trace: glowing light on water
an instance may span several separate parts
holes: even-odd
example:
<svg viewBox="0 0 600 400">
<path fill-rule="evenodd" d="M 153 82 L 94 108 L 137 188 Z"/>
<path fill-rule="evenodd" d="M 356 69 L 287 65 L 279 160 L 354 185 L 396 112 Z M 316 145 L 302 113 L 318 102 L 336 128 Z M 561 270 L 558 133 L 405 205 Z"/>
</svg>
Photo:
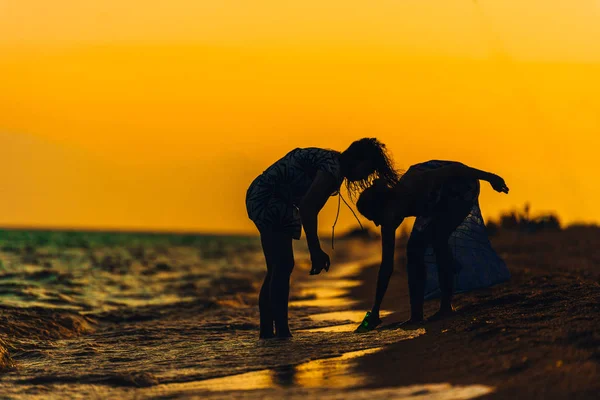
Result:
<svg viewBox="0 0 600 400">
<path fill-rule="evenodd" d="M 349 311 L 330 312 L 313 315 L 309 317 L 316 322 L 335 321 L 352 321 L 352 323 L 308 329 L 303 330 L 309 332 L 351 332 L 355 330 L 360 322 L 362 321 L 365 315 L 365 311 Z M 392 313 L 393 312 L 382 310 L 379 316 L 384 317 Z"/>
<path fill-rule="evenodd" d="M 303 398 L 307 396 L 322 398 L 367 399 L 376 398 L 422 400 L 428 399 L 439 400 L 463 400 L 476 398 L 493 392 L 493 388 L 482 385 L 456 386 L 446 383 L 437 384 L 415 385 L 405 387 L 363 390 L 346 390 L 366 383 L 368 378 L 355 373 L 353 359 L 380 351 L 383 348 L 374 348 L 366 350 L 350 352 L 339 357 L 315 360 L 295 366 L 290 365 L 286 366 L 197 382 L 163 385 L 150 389 L 148 394 L 158 394 L 177 393 L 181 394 L 204 393 L 203 398 L 220 398 L 217 394 L 225 391 L 234 398 L 233 392 L 243 391 L 245 398 L 262 398 L 266 394 L 273 395 L 277 394 L 287 398 Z M 345 389 L 342 394 L 339 389 Z"/>
<path fill-rule="evenodd" d="M 364 376 L 350 373 L 353 364 L 347 361 L 382 350 L 380 348 L 369 349 L 346 353 L 339 357 L 315 360 L 295 366 L 291 365 L 219 378 L 211 379 L 198 382 L 164 385 L 160 385 L 171 390 L 199 390 L 218 391 L 253 390 L 283 387 L 321 388 L 326 387 L 339 388 L 359 385 L 365 380 Z"/>
</svg>

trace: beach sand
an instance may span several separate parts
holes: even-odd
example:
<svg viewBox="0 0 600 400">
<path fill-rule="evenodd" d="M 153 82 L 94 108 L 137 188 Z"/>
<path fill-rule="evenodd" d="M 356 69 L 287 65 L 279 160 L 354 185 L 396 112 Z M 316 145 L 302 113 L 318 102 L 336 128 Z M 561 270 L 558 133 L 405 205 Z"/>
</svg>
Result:
<svg viewBox="0 0 600 400">
<path fill-rule="evenodd" d="M 458 385 L 483 384 L 496 389 L 483 398 L 549 399 L 554 398 L 598 398 L 600 391 L 600 254 L 600 230 L 596 228 L 573 228 L 565 231 L 532 234 L 504 232 L 492 239 L 493 246 L 506 261 L 512 275 L 509 282 L 487 289 L 455 296 L 456 315 L 443 321 L 425 324 L 426 333 L 412 340 L 387 346 L 383 351 L 359 359 L 357 371 L 369 371 L 369 387 L 447 382 Z M 402 267 L 396 269 L 383 306 L 395 312 L 384 320 L 384 325 L 406 320 L 409 316 L 406 274 Z M 377 265 L 363 270 L 360 276 L 364 284 L 353 289 L 352 296 L 361 299 L 363 308 L 368 309 L 373 297 Z M 426 316 L 436 312 L 437 302 L 433 300 L 426 304 Z M 404 246 L 399 246 L 397 265 L 404 266 Z"/>
</svg>

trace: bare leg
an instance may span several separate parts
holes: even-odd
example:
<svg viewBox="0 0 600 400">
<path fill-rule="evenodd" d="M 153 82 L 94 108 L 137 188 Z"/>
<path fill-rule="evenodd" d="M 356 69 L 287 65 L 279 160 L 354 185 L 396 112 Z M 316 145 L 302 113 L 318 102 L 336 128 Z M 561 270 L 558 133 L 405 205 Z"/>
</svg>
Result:
<svg viewBox="0 0 600 400">
<path fill-rule="evenodd" d="M 270 288 L 271 298 L 271 306 L 275 327 L 275 336 L 281 338 L 292 337 L 288 323 L 288 308 L 290 284 L 290 279 L 294 264 L 294 260 L 292 242 L 292 238 L 285 236 L 276 236 L 273 242 L 274 244 L 275 263 L 273 267 L 273 271 Z"/>
<path fill-rule="evenodd" d="M 424 261 L 424 256 L 427 243 L 424 236 L 414 231 L 410 238 L 407 245 L 407 271 L 411 311 L 410 322 L 419 322 L 423 320 L 423 316 L 424 294 L 426 282 L 426 269 Z"/>
<path fill-rule="evenodd" d="M 262 285 L 259 297 L 260 323 L 260 338 L 270 338 L 274 337 L 273 326 L 273 318 L 270 301 L 270 284 L 272 277 L 272 273 L 269 271 L 266 276 Z"/>
<path fill-rule="evenodd" d="M 274 321 L 271 306 L 271 296 L 270 289 L 272 277 L 273 265 L 273 255 L 272 244 L 269 235 L 261 235 L 261 242 L 265 256 L 267 267 L 267 273 L 263 282 L 260 293 L 259 298 L 260 324 L 260 338 L 265 339 L 274 337 L 273 325 Z"/>
<path fill-rule="evenodd" d="M 455 202 L 448 204 L 447 212 L 441 216 L 435 223 L 433 227 L 433 246 L 436 257 L 436 262 L 438 270 L 439 287 L 441 292 L 440 305 L 440 310 L 431 318 L 434 319 L 453 313 L 452 300 L 454 281 L 454 265 L 455 261 L 448 244 L 451 235 L 461 224 L 469 214 L 472 206 L 471 202 Z"/>
<path fill-rule="evenodd" d="M 448 247 L 448 243 L 449 235 L 445 240 L 443 239 L 439 242 L 434 244 L 434 249 L 436 256 L 436 261 L 438 272 L 438 277 L 440 290 L 441 294 L 439 315 L 443 315 L 453 313 L 452 300 L 454 277 L 454 270 L 453 266 L 454 260 L 450 250 Z"/>
</svg>

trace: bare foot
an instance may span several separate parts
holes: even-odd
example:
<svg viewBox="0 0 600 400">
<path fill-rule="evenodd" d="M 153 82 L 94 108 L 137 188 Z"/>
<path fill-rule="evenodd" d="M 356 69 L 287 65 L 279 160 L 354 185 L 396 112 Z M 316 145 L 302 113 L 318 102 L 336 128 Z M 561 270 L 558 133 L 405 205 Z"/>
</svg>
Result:
<svg viewBox="0 0 600 400">
<path fill-rule="evenodd" d="M 275 334 L 272 332 L 267 332 L 265 333 L 261 332 L 259 338 L 260 339 L 270 339 L 275 338 Z"/>
<path fill-rule="evenodd" d="M 290 331 L 289 330 L 284 332 L 279 333 L 279 332 L 274 336 L 279 339 L 284 339 L 291 338 L 293 337 Z"/>
</svg>

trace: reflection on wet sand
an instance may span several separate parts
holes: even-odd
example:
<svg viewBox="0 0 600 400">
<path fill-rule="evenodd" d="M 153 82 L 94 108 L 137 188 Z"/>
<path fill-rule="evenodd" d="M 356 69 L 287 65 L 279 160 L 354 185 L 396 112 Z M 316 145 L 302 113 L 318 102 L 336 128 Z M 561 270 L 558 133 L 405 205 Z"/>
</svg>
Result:
<svg viewBox="0 0 600 400">
<path fill-rule="evenodd" d="M 263 398 L 276 399 L 281 397 L 292 399 L 298 398 L 345 399 L 369 399 L 376 398 L 422 400 L 463 400 L 476 398 L 493 392 L 493 388 L 482 385 L 456 386 L 447 383 L 418 385 L 404 387 L 377 389 L 360 389 L 369 380 L 352 369 L 355 358 L 382 350 L 380 347 L 366 350 L 347 353 L 339 357 L 315 360 L 295 366 L 291 365 L 282 366 L 271 369 L 197 382 L 162 385 L 149 389 L 147 395 L 164 395 L 168 394 L 169 398 L 209 398 L 218 399 L 225 398 L 232 399 L 243 398 L 248 399 Z"/>
<path fill-rule="evenodd" d="M 350 307 L 358 303 L 349 297 L 349 291 L 350 289 L 361 284 L 359 280 L 349 278 L 355 276 L 365 264 L 360 262 L 346 262 L 348 263 L 338 264 L 335 269 L 333 268 L 327 273 L 323 273 L 313 279 L 299 282 L 300 289 L 298 299 L 290 302 L 290 307 L 326 307 L 330 308 L 346 307 Z"/>
<path fill-rule="evenodd" d="M 300 293 L 300 298 L 307 298 L 304 300 L 298 300 L 290 302 L 290 307 L 338 307 L 351 306 L 357 303 L 356 301 L 344 297 L 348 291 L 347 289 L 317 286 L 309 289 L 303 289 Z"/>
<path fill-rule="evenodd" d="M 381 347 L 346 353 L 340 357 L 316 360 L 297 366 L 296 385 L 300 387 L 310 387 L 321 388 L 325 387 L 338 388 L 356 387 L 366 381 L 366 377 L 352 372 L 351 370 L 354 364 L 349 360 L 379 351 Z"/>
<path fill-rule="evenodd" d="M 303 331 L 310 332 L 350 332 L 354 331 L 363 319 L 365 315 L 364 311 L 353 311 L 348 310 L 344 311 L 330 312 L 313 315 L 309 317 L 316 322 L 353 321 L 351 323 L 327 326 L 318 328 L 306 329 Z M 384 317 L 391 314 L 391 311 L 382 310 L 379 316 Z"/>
<path fill-rule="evenodd" d="M 381 347 L 346 353 L 339 357 L 320 359 L 297 365 L 288 365 L 236 375 L 196 382 L 161 385 L 165 389 L 169 391 L 190 390 L 231 391 L 294 387 L 299 388 L 340 388 L 357 386 L 363 383 L 366 377 L 350 373 L 353 363 L 349 360 L 379 351 Z"/>
</svg>

